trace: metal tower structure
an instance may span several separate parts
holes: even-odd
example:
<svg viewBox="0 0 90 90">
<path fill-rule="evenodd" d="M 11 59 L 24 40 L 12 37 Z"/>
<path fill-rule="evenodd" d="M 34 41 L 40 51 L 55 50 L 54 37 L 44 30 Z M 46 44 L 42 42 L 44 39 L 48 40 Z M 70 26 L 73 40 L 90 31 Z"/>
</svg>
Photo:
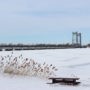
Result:
<svg viewBox="0 0 90 90">
<path fill-rule="evenodd" d="M 72 45 L 79 47 L 83 46 L 82 45 L 82 38 L 81 33 L 76 32 L 72 32 Z"/>
</svg>

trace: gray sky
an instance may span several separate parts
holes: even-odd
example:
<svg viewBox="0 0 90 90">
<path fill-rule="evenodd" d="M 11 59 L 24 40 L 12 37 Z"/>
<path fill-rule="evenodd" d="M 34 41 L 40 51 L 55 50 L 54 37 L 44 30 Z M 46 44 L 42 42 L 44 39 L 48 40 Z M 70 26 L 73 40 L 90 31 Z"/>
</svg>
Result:
<svg viewBox="0 0 90 90">
<path fill-rule="evenodd" d="M 90 0 L 0 0 L 0 43 L 66 43 L 71 42 L 71 36 L 72 31 L 78 31 L 83 33 L 83 43 L 89 43 L 90 39 L 90 4 Z"/>
</svg>

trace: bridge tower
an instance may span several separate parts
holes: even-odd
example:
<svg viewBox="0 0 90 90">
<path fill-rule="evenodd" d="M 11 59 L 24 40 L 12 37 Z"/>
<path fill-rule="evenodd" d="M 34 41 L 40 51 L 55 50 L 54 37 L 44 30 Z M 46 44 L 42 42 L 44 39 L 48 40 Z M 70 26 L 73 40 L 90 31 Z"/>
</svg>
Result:
<svg viewBox="0 0 90 90">
<path fill-rule="evenodd" d="M 81 33 L 77 32 L 72 32 L 72 45 L 76 47 L 81 47 L 82 45 L 82 37 Z"/>
</svg>

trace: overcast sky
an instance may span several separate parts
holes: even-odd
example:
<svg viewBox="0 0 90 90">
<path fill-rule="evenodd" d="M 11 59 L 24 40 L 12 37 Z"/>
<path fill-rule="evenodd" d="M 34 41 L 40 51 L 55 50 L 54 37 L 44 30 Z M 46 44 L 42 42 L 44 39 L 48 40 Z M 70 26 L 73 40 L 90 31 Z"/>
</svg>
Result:
<svg viewBox="0 0 90 90">
<path fill-rule="evenodd" d="M 83 43 L 89 43 L 90 41 L 90 0 L 0 0 L 0 43 L 71 43 L 72 32 L 74 31 L 78 31 L 82 33 L 83 35 Z"/>
</svg>

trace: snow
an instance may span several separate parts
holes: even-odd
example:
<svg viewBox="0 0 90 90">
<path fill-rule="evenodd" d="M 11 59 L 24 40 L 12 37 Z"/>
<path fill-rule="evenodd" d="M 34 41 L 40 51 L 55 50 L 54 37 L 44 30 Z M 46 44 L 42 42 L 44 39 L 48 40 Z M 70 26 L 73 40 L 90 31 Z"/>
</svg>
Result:
<svg viewBox="0 0 90 90">
<path fill-rule="evenodd" d="M 35 50 L 19 51 L 13 51 L 14 55 L 17 56 L 19 56 L 21 53 L 23 57 L 27 57 L 32 59 L 36 61 L 37 62 L 41 63 L 45 62 L 49 64 L 52 64 L 58 68 L 58 70 L 55 74 L 60 77 L 79 77 L 81 82 L 81 84 L 77 86 L 60 85 L 58 84 L 52 85 L 46 84 L 50 81 L 46 79 L 42 79 L 37 77 L 33 77 L 17 75 L 11 75 L 3 73 L 0 73 L 0 88 L 3 90 L 31 90 L 29 89 L 34 90 L 60 90 L 58 89 L 65 90 L 89 90 L 90 88 L 90 69 L 89 71 L 90 65 L 90 49 L 88 48 L 81 48 L 83 49 L 79 48 L 81 49 L 62 49 L 46 50 Z M 1 51 L 0 54 L 0 56 L 4 56 L 9 55 L 13 52 L 12 51 Z"/>
</svg>

